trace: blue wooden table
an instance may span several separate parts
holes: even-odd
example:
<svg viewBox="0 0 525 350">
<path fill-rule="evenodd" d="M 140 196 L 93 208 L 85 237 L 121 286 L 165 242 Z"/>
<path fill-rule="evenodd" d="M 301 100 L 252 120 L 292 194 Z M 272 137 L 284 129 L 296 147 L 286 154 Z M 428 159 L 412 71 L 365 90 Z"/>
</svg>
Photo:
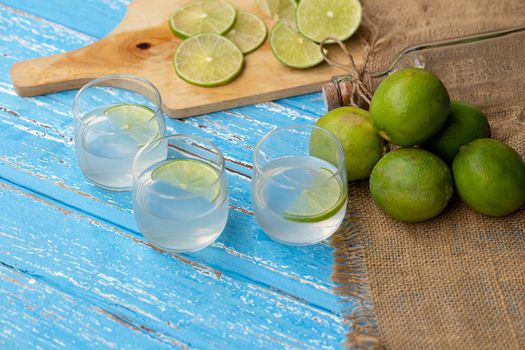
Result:
<svg viewBox="0 0 525 350">
<path fill-rule="evenodd" d="M 342 324 L 344 305 L 334 293 L 331 280 L 332 248 L 326 243 L 304 248 L 289 247 L 271 241 L 255 223 L 250 201 L 250 180 L 253 148 L 260 137 L 277 126 L 313 123 L 325 110 L 319 93 L 181 120 L 168 120 L 169 132 L 201 135 L 216 144 L 223 150 L 230 170 L 231 208 L 227 229 L 214 245 L 198 253 L 177 255 L 157 250 L 147 243 L 137 229 L 132 212 L 130 194 L 106 192 L 88 183 L 79 170 L 74 154 L 72 104 L 74 91 L 32 98 L 19 98 L 10 83 L 9 68 L 18 61 L 80 48 L 101 38 L 117 25 L 125 13 L 129 0 L 0 0 L 0 349 L 51 349 L 74 348 L 121 349 L 226 349 L 324 349 L 341 348 L 348 325 Z"/>
</svg>

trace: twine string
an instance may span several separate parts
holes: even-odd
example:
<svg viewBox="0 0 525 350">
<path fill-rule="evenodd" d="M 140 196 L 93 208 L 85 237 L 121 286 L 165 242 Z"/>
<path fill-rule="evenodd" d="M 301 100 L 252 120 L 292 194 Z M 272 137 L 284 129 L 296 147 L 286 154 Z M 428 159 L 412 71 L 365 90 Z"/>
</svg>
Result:
<svg viewBox="0 0 525 350">
<path fill-rule="evenodd" d="M 365 19 L 362 27 L 368 31 L 368 39 L 362 36 L 363 48 L 363 64 L 358 67 L 353 56 L 349 51 L 346 45 L 339 39 L 331 37 L 324 39 L 320 44 L 321 53 L 325 61 L 330 65 L 339 68 L 347 73 L 346 79 L 349 84 L 350 89 L 349 94 L 349 102 L 351 106 L 364 108 L 368 109 L 371 101 L 372 93 L 372 81 L 368 67 L 370 62 L 371 57 L 378 47 L 386 41 L 385 38 L 379 38 L 377 26 L 371 21 Z M 327 46 L 331 44 L 336 44 L 342 51 L 347 62 L 343 62 L 331 57 L 330 53 Z"/>
</svg>

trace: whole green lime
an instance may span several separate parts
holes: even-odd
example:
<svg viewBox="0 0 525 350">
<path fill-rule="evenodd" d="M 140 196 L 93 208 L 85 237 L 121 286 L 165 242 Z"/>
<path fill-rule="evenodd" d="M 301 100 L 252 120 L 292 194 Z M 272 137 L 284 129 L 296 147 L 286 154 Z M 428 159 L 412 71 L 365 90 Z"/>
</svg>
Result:
<svg viewBox="0 0 525 350">
<path fill-rule="evenodd" d="M 416 222 L 428 220 L 438 215 L 445 208 L 453 193 L 453 184 L 451 172 L 445 162 L 435 155 L 425 150 L 417 148 L 401 148 L 385 155 L 375 166 L 370 177 L 370 190 L 375 203 L 391 216 L 401 221 Z"/>
<path fill-rule="evenodd" d="M 351 181 L 368 178 L 374 166 L 387 150 L 387 144 L 375 131 L 370 121 L 369 113 L 363 109 L 352 107 L 341 107 L 331 111 L 317 121 L 316 125 L 329 131 L 337 137 L 343 146 L 346 162 L 347 176 L 349 181 Z M 313 148 L 313 156 L 320 151 Z"/>
<path fill-rule="evenodd" d="M 380 135 L 388 141 L 399 146 L 409 146 L 421 144 L 437 134 L 444 124 L 450 111 L 450 99 L 446 88 L 437 76 L 427 70 L 416 68 L 407 68 L 396 72 L 381 82 L 372 97 L 370 108 L 372 123 Z"/>
<path fill-rule="evenodd" d="M 477 212 L 492 216 L 503 216 L 508 215 L 516 211 L 525 204 L 525 163 L 519 154 L 509 146 L 497 140 L 491 139 L 477 139 L 462 147 L 453 162 L 452 169 L 457 191 L 464 203 Z"/>
<path fill-rule="evenodd" d="M 422 147 L 439 156 L 448 163 L 451 163 L 458 152 L 460 147 L 474 140 L 481 138 L 490 138 L 491 134 L 490 127 L 487 118 L 479 109 L 472 105 L 465 102 L 457 101 L 452 101 L 450 114 L 444 126 L 439 133 L 424 144 Z"/>
</svg>

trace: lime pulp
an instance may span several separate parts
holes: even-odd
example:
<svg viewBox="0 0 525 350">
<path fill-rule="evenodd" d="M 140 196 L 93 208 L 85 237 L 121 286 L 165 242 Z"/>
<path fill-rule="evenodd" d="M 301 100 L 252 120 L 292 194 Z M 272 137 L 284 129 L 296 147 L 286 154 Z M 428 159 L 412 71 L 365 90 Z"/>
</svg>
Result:
<svg viewBox="0 0 525 350">
<path fill-rule="evenodd" d="M 236 78 L 241 72 L 244 65 L 244 56 L 238 47 L 231 41 L 217 34 L 211 33 L 203 33 L 192 37 L 183 41 L 178 47 L 174 56 L 174 65 L 177 75 L 185 81 L 198 86 L 209 87 L 217 86 L 227 84 Z"/>
<path fill-rule="evenodd" d="M 347 194 L 338 178 L 328 169 L 321 168 L 323 174 L 318 176 L 308 188 L 303 190 L 298 198 L 292 204 L 288 210 L 284 214 L 285 219 L 296 222 L 311 223 L 319 222 L 328 219 L 337 213 L 342 208 L 346 201 Z"/>
<path fill-rule="evenodd" d="M 115 105 L 105 110 L 104 115 L 110 120 L 117 125 L 126 133 L 130 134 L 137 142 L 141 147 L 159 134 L 159 126 L 157 122 L 153 120 L 155 117 L 155 112 L 148 107 L 136 104 L 118 104 L 120 105 Z"/>
<path fill-rule="evenodd" d="M 156 181 L 161 181 L 179 189 L 192 193 L 200 195 L 210 201 L 216 200 L 220 194 L 220 185 L 218 181 L 219 173 L 213 166 L 203 161 L 192 159 L 176 159 L 162 165 L 153 171 L 151 175 L 152 179 Z"/>
<path fill-rule="evenodd" d="M 306 38 L 288 26 L 280 22 L 273 27 L 273 29 L 270 37 L 270 45 L 274 55 L 280 62 L 289 67 L 303 69 L 312 67 L 320 64 L 323 60 L 319 45 Z"/>
<path fill-rule="evenodd" d="M 184 39 L 200 33 L 211 33 L 224 34 L 232 28 L 236 19 L 236 9 L 230 4 L 224 1 L 214 0 L 197 0 L 189 3 L 175 10 L 170 17 L 169 23 L 172 31 L 176 36 Z"/>
<path fill-rule="evenodd" d="M 295 14 L 297 6 L 296 0 L 258 0 L 257 5 L 265 14 L 276 22 L 281 22 L 291 27 L 292 28 L 296 28 L 295 21 Z"/>
<path fill-rule="evenodd" d="M 267 29 L 265 23 L 257 16 L 248 12 L 243 11 L 239 11 L 235 25 L 225 36 L 236 45 L 237 45 L 243 54 L 247 54 L 259 48 L 264 42 L 267 36 Z"/>
<path fill-rule="evenodd" d="M 297 5 L 296 16 L 297 28 L 301 34 L 312 41 L 319 42 L 330 37 L 343 41 L 347 39 L 355 33 L 360 24 L 362 16 L 362 7 L 358 0 L 303 0 Z"/>
</svg>

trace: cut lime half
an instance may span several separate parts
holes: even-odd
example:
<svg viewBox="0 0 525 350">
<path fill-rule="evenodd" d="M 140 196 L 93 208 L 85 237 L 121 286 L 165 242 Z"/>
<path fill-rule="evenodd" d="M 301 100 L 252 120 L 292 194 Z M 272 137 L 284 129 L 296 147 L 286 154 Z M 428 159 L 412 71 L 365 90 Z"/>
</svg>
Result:
<svg viewBox="0 0 525 350">
<path fill-rule="evenodd" d="M 340 180 L 328 169 L 321 168 L 321 173 L 307 189 L 303 190 L 298 199 L 294 201 L 288 210 L 284 214 L 285 219 L 297 222 L 311 223 L 318 222 L 328 219 L 337 213 L 344 206 L 347 196 L 347 194 Z"/>
<path fill-rule="evenodd" d="M 169 23 L 172 31 L 175 35 L 183 39 L 201 33 L 211 33 L 224 34 L 233 27 L 236 19 L 236 10 L 232 5 L 225 1 L 213 0 L 201 0 L 191 2 L 175 10 L 170 17 Z"/>
<path fill-rule="evenodd" d="M 327 38 L 332 37 L 344 41 L 354 34 L 360 25 L 362 14 L 362 8 L 359 0 L 302 0 L 298 5 L 296 15 L 297 28 L 305 37 L 318 43 Z"/>
<path fill-rule="evenodd" d="M 136 104 L 118 104 L 120 105 L 115 105 L 105 110 L 104 115 L 126 133 L 130 134 L 137 143 L 141 147 L 154 138 L 158 136 L 159 132 L 159 126 L 155 118 L 155 112 L 148 107 Z"/>
<path fill-rule="evenodd" d="M 280 21 L 284 23 L 292 28 L 296 28 L 295 19 L 295 14 L 297 6 L 296 0 L 257 0 L 256 6 L 260 8 L 265 14 L 276 22 Z"/>
<path fill-rule="evenodd" d="M 177 74 L 184 80 L 192 84 L 205 87 L 210 87 L 223 85 L 232 81 L 241 73 L 244 63 L 244 56 L 238 47 L 231 41 L 217 34 L 209 33 L 203 33 L 185 40 L 178 46 L 174 56 L 174 66 Z"/>
<path fill-rule="evenodd" d="M 312 67 L 320 64 L 323 60 L 319 45 L 306 38 L 283 23 L 279 22 L 274 27 L 271 33 L 270 40 L 270 45 L 275 57 L 282 63 L 290 67 L 303 69 Z"/>
<path fill-rule="evenodd" d="M 182 190 L 200 195 L 210 201 L 213 201 L 219 197 L 220 193 L 220 183 L 217 181 L 219 177 L 219 172 L 212 166 L 200 160 L 188 159 L 177 159 L 162 165 L 153 171 L 151 176 L 153 180 L 164 182 L 172 186 Z"/>
<path fill-rule="evenodd" d="M 264 42 L 267 36 L 267 29 L 263 20 L 257 16 L 249 12 L 239 11 L 235 25 L 226 35 L 227 38 L 237 45 L 243 54 L 247 54 L 259 48 Z"/>
</svg>

